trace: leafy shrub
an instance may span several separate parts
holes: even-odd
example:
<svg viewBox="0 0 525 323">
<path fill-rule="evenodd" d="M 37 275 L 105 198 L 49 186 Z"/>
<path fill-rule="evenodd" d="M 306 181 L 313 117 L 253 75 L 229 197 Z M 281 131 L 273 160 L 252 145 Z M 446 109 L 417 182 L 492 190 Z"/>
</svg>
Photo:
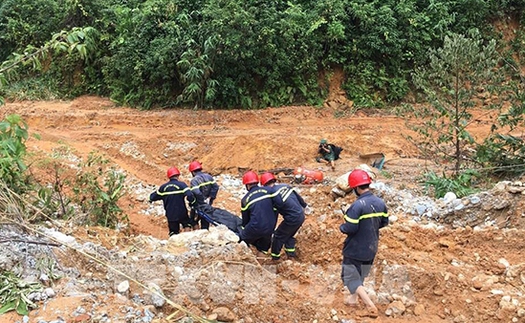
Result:
<svg viewBox="0 0 525 323">
<path fill-rule="evenodd" d="M 11 53 L 22 49 L 29 45 L 40 46 L 50 39 L 52 34 L 60 30 L 60 21 L 62 20 L 63 14 L 58 1 L 50 0 L 27 0 L 23 1 L 11 0 L 0 1 L 0 62 L 5 60 Z"/>
<path fill-rule="evenodd" d="M 442 198 L 448 192 L 454 192 L 459 197 L 463 197 L 474 193 L 478 190 L 474 186 L 477 179 L 481 176 L 479 172 L 475 170 L 467 170 L 459 174 L 448 177 L 444 172 L 441 177 L 432 171 L 424 174 L 424 184 L 427 194 L 433 191 L 434 198 Z"/>
<path fill-rule="evenodd" d="M 72 202 L 77 204 L 82 212 L 87 215 L 86 224 L 91 225 L 98 225 L 111 228 L 116 228 L 119 223 L 123 221 L 128 222 L 127 216 L 122 216 L 123 211 L 118 205 L 118 201 L 125 193 L 124 183 L 126 175 L 118 171 L 113 167 L 106 167 L 109 161 L 92 151 L 89 155 L 86 161 L 81 161 L 78 165 L 78 170 L 74 178 L 70 183 L 73 193 Z"/>
<path fill-rule="evenodd" d="M 0 123 L 0 177 L 7 187 L 17 193 L 22 193 L 28 188 L 28 184 L 25 172 L 27 168 L 24 159 L 26 155 L 26 148 L 25 143 L 28 138 L 28 126 L 19 115 L 13 114 L 7 116 Z"/>
<path fill-rule="evenodd" d="M 69 219 L 74 215 L 75 208 L 71 201 L 70 192 L 65 192 L 68 189 L 67 184 L 72 182 L 70 178 L 68 178 L 65 170 L 67 166 L 55 159 L 49 164 L 46 160 L 44 165 L 39 166 L 54 173 L 47 178 L 51 178 L 52 182 L 41 185 L 35 185 L 36 189 L 36 195 L 33 204 L 46 215 L 54 218 L 63 219 Z"/>
<path fill-rule="evenodd" d="M 43 290 L 43 286 L 39 283 L 30 283 L 25 281 L 13 273 L 8 271 L 0 272 L 0 303 L 2 306 L 0 309 L 0 315 L 10 311 L 15 310 L 20 315 L 28 315 L 30 308 L 36 308 L 37 306 L 26 297 L 31 293 L 36 292 L 40 292 Z"/>
<path fill-rule="evenodd" d="M 476 152 L 476 161 L 480 162 L 485 169 L 489 170 L 495 175 L 501 177 L 518 177 L 525 174 L 525 166 L 524 162 L 525 158 L 525 143 L 523 139 L 515 136 L 496 133 L 488 137 L 478 148 Z"/>
</svg>

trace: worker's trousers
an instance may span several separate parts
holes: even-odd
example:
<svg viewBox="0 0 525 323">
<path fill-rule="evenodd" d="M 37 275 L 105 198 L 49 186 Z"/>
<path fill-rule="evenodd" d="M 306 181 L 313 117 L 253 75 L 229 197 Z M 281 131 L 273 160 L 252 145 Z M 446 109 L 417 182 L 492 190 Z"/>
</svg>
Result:
<svg viewBox="0 0 525 323">
<path fill-rule="evenodd" d="M 271 255 L 274 260 L 280 258 L 280 254 L 284 245 L 286 256 L 292 257 L 296 257 L 296 240 L 294 236 L 302 225 L 304 221 L 304 216 L 301 221 L 290 223 L 283 221 L 281 223 L 275 231 L 272 240 Z"/>
</svg>

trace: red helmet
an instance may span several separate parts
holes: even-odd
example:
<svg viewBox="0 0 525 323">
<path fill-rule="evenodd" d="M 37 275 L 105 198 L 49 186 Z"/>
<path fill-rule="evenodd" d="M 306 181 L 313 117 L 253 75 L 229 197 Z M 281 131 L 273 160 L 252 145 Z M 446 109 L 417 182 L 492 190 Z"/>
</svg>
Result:
<svg viewBox="0 0 525 323">
<path fill-rule="evenodd" d="M 201 163 L 197 161 L 194 161 L 189 164 L 189 171 L 192 172 L 197 170 L 201 170 L 202 168 L 202 167 Z"/>
<path fill-rule="evenodd" d="M 265 185 L 269 182 L 273 180 L 276 180 L 276 178 L 273 173 L 270 172 L 266 172 L 261 175 L 260 182 L 263 185 Z"/>
<path fill-rule="evenodd" d="M 242 181 L 244 185 L 251 184 L 255 184 L 259 183 L 259 178 L 257 173 L 253 171 L 249 171 L 245 173 L 242 178 Z"/>
<path fill-rule="evenodd" d="M 180 175 L 180 172 L 178 168 L 174 167 L 170 167 L 167 171 L 167 177 L 170 178 L 177 175 Z"/>
<path fill-rule="evenodd" d="M 348 183 L 350 187 L 352 189 L 362 185 L 369 184 L 371 183 L 371 179 L 369 175 L 366 171 L 359 169 L 355 169 L 349 174 L 348 179 Z"/>
</svg>

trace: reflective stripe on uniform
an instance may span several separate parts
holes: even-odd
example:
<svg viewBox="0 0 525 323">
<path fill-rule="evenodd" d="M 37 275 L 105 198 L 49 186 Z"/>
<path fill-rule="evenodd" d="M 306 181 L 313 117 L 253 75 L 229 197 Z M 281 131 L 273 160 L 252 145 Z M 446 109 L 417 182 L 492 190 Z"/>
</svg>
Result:
<svg viewBox="0 0 525 323">
<path fill-rule="evenodd" d="M 379 217 L 388 217 L 388 214 L 383 212 L 379 212 L 381 213 L 374 213 L 366 214 L 361 216 L 357 219 L 353 219 L 349 217 L 345 213 L 344 217 L 345 221 L 354 224 L 358 224 L 361 220 L 370 218 Z"/>
<path fill-rule="evenodd" d="M 208 185 L 212 185 L 216 183 L 216 181 L 214 180 L 210 181 L 201 183 L 200 184 L 196 186 L 192 186 L 191 189 L 191 190 L 200 189 L 200 187 Z"/>
<path fill-rule="evenodd" d="M 296 249 L 294 248 L 284 248 L 285 252 L 291 253 L 296 251 Z"/>
<path fill-rule="evenodd" d="M 271 253 L 271 256 L 275 258 L 280 258 L 280 254 Z"/>
<path fill-rule="evenodd" d="M 293 187 L 291 190 L 290 188 L 282 198 L 283 201 L 286 201 L 290 195 L 294 192 L 294 191 Z"/>
<path fill-rule="evenodd" d="M 156 193 L 160 196 L 170 195 L 179 194 L 184 194 L 190 188 L 185 188 L 181 190 L 179 186 L 172 184 L 171 184 L 167 186 L 163 189 L 168 189 L 166 188 L 175 186 L 178 190 L 172 191 L 168 191 L 160 192 L 158 189 Z"/>
<path fill-rule="evenodd" d="M 252 204 L 257 202 L 268 198 L 272 198 L 272 196 L 270 195 L 263 195 L 253 200 L 248 202 L 244 207 L 241 207 L 241 211 L 244 211 L 248 209 Z"/>
<path fill-rule="evenodd" d="M 281 193 L 281 191 L 286 190 L 286 192 L 282 197 L 283 202 L 287 200 L 287 198 L 296 190 L 293 188 L 285 187 L 281 187 L 274 193 L 270 196 L 274 197 Z"/>
</svg>

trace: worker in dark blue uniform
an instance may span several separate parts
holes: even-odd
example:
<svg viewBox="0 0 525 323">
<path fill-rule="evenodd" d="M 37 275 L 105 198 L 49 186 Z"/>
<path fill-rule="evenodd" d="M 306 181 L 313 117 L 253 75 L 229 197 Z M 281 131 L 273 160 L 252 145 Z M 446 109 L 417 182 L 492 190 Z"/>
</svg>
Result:
<svg viewBox="0 0 525 323">
<path fill-rule="evenodd" d="M 168 182 L 162 185 L 154 192 L 150 194 L 149 199 L 150 202 L 162 200 L 168 222 L 169 232 L 169 236 L 180 233 L 180 225 L 186 231 L 191 228 L 190 221 L 188 214 L 188 210 L 185 202 L 185 198 L 191 204 L 195 203 L 195 198 L 191 191 L 185 183 L 179 180 L 180 171 L 175 167 L 171 167 L 167 171 Z"/>
<path fill-rule="evenodd" d="M 266 255 L 270 249 L 272 233 L 274 232 L 277 221 L 277 213 L 274 211 L 271 190 L 265 187 L 259 187 L 259 181 L 258 174 L 253 171 L 248 171 L 242 176 L 243 183 L 248 191 L 242 199 L 241 204 L 242 222 L 244 229 L 239 232 L 240 240 L 244 241 L 248 244 L 255 246 L 259 253 L 258 256 Z"/>
<path fill-rule="evenodd" d="M 340 225 L 340 231 L 347 236 L 344 243 L 343 250 L 342 279 L 344 284 L 352 294 L 347 302 L 351 305 L 357 305 L 358 295 L 368 308 L 362 316 L 377 317 L 378 313 L 377 308 L 371 300 L 363 286 L 364 279 L 368 276 L 372 266 L 378 249 L 379 233 L 379 229 L 388 225 L 389 221 L 387 208 L 384 201 L 380 198 L 374 195 L 369 189 L 369 185 L 371 181 L 370 177 L 367 172 L 359 169 L 355 169 L 349 175 L 348 179 L 349 187 L 357 194 L 357 200 L 349 207 L 344 217 L 344 223 Z"/>
<path fill-rule="evenodd" d="M 279 214 L 283 215 L 283 220 L 273 234 L 271 250 L 271 255 L 273 260 L 279 260 L 281 256 L 281 251 L 284 245 L 286 255 L 290 258 L 296 257 L 296 240 L 294 236 L 305 221 L 305 209 L 308 205 L 295 189 L 285 184 L 276 184 L 276 178 L 272 173 L 268 172 L 261 175 L 261 184 L 265 186 L 273 188 L 272 199 L 275 207 Z"/>
<path fill-rule="evenodd" d="M 204 212 L 213 212 L 213 208 L 210 208 L 217 196 L 219 190 L 219 186 L 216 182 L 213 176 L 203 171 L 201 162 L 194 161 L 189 164 L 189 170 L 193 177 L 190 183 L 191 190 L 196 199 L 196 205 L 194 207 Z M 192 225 L 194 229 L 198 229 L 198 224 L 200 219 L 200 229 L 209 229 L 209 223 L 204 219 L 199 217 L 192 208 L 191 213 Z"/>
</svg>

